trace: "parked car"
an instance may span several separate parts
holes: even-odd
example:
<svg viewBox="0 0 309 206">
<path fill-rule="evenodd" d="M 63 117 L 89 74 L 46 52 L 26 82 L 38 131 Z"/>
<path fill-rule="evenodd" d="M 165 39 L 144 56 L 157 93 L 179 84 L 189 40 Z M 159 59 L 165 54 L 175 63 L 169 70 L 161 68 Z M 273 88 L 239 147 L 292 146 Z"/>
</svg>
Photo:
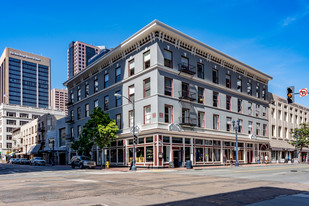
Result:
<svg viewBox="0 0 309 206">
<path fill-rule="evenodd" d="M 82 169 L 85 168 L 95 168 L 96 166 L 96 162 L 91 160 L 89 157 L 83 156 L 73 156 L 71 160 L 71 167 L 73 168 L 77 167 Z"/>
<path fill-rule="evenodd" d="M 15 158 L 10 158 L 8 162 L 9 164 L 13 164 L 15 160 Z"/>
<path fill-rule="evenodd" d="M 14 162 L 16 164 L 20 164 L 20 158 L 16 158 Z"/>
<path fill-rule="evenodd" d="M 23 165 L 29 164 L 29 160 L 28 160 L 25 158 L 21 158 L 20 160 L 20 164 L 25 164 Z"/>
<path fill-rule="evenodd" d="M 42 159 L 42 157 L 35 157 L 31 159 L 30 162 L 31 165 L 40 165 L 45 166 L 46 162 L 45 164 L 45 160 Z"/>
</svg>

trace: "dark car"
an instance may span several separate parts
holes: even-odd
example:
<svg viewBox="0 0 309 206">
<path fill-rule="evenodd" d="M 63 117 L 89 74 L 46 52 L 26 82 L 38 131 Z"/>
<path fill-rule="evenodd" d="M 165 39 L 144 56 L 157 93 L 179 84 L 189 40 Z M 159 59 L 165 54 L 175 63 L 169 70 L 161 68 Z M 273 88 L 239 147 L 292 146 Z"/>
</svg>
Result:
<svg viewBox="0 0 309 206">
<path fill-rule="evenodd" d="M 23 165 L 29 164 L 29 160 L 28 160 L 25 158 L 21 158 L 20 160 L 20 164 L 25 164 Z"/>
<path fill-rule="evenodd" d="M 42 157 L 35 157 L 30 160 L 30 165 L 40 165 L 45 166 L 46 162 L 45 164 L 45 160 L 42 159 Z"/>
<path fill-rule="evenodd" d="M 77 167 L 82 169 L 85 168 L 95 168 L 96 166 L 96 162 L 91 160 L 89 157 L 83 156 L 73 156 L 71 160 L 71 167 L 73 168 Z"/>
<path fill-rule="evenodd" d="M 16 158 L 14 162 L 14 164 L 20 164 L 20 158 Z"/>
</svg>

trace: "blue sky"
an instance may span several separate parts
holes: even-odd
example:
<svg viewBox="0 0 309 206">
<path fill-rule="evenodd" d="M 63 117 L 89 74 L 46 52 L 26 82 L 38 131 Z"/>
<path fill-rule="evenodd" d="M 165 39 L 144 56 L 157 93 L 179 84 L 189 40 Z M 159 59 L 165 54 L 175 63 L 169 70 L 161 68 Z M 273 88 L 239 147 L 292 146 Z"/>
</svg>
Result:
<svg viewBox="0 0 309 206">
<path fill-rule="evenodd" d="M 223 1 L 215 0 L 193 1 L 148 1 L 107 1 L 103 0 L 99 1 L 38 1 L 34 0 L 24 1 L 16 0 L 1 2 L 0 46 L 1 54 L 5 47 L 9 47 L 49 57 L 52 61 L 52 88 L 63 88 L 62 84 L 67 78 L 67 61 L 66 53 L 69 42 L 78 40 L 95 45 L 105 45 L 109 48 L 113 48 L 140 29 L 155 19 L 175 28 L 255 68 L 272 76 L 273 80 L 269 84 L 269 90 L 285 98 L 287 86 L 294 85 L 296 90 L 309 87 L 309 0 L 229 0 Z M 309 96 L 301 98 L 296 95 L 296 102 L 309 107 Z"/>
</svg>

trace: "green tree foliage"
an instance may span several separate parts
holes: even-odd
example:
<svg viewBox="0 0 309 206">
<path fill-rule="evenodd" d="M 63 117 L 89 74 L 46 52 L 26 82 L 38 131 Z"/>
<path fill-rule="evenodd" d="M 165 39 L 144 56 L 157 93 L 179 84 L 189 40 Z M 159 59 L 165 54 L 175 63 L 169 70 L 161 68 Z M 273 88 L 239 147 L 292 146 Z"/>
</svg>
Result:
<svg viewBox="0 0 309 206">
<path fill-rule="evenodd" d="M 117 136 L 116 135 L 119 129 L 118 128 L 115 122 L 115 120 L 110 119 L 109 114 L 104 112 L 100 107 L 95 107 L 90 115 L 90 118 L 83 128 L 82 133 L 78 141 L 74 141 L 72 145 L 72 148 L 76 150 L 80 153 L 88 156 L 95 142 L 102 151 L 104 147 L 108 147 L 112 141 L 114 141 Z"/>
<path fill-rule="evenodd" d="M 303 147 L 308 147 L 309 145 L 309 124 L 305 123 L 303 123 L 300 128 L 295 128 L 293 134 L 293 140 L 287 141 L 291 144 L 296 147 L 297 142 L 296 141 L 295 132 L 297 132 L 297 136 L 298 135 L 300 131 L 300 134 L 298 138 L 298 147 L 301 151 Z"/>
</svg>

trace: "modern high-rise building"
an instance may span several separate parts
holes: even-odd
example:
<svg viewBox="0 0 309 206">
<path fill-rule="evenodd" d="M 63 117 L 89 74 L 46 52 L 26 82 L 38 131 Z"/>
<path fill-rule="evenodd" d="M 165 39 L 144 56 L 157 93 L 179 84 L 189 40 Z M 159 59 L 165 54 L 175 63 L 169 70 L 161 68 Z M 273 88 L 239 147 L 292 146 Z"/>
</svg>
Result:
<svg viewBox="0 0 309 206">
<path fill-rule="evenodd" d="M 101 49 L 105 49 L 105 47 L 99 47 L 91 45 L 78 41 L 74 42 L 74 41 L 69 44 L 69 48 L 67 51 L 67 65 L 68 71 L 67 76 L 68 74 L 68 79 L 74 76 L 86 68 L 88 64 L 88 60 L 95 55 L 100 53 Z"/>
<path fill-rule="evenodd" d="M 58 109 L 66 112 L 67 115 L 67 107 L 68 93 L 67 89 L 57 89 L 55 88 L 51 90 L 51 107 L 54 109 Z"/>
<path fill-rule="evenodd" d="M 0 59 L 0 103 L 12 104 L 16 105 L 27 106 L 42 108 L 48 108 L 50 105 L 50 74 L 51 62 L 50 58 L 45 57 L 30 53 L 6 47 Z"/>
</svg>

